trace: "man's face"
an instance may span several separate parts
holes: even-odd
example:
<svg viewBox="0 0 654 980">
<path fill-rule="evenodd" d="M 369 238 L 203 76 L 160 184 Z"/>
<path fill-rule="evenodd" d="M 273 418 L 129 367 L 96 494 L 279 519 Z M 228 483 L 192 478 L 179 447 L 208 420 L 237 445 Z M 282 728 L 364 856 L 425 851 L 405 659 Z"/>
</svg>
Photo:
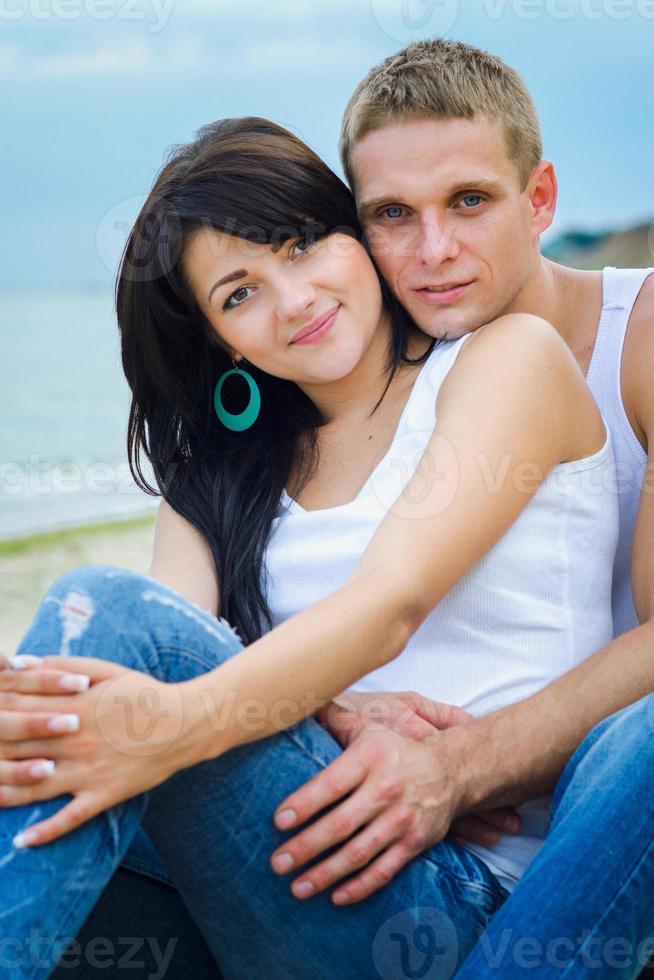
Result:
<svg viewBox="0 0 654 980">
<path fill-rule="evenodd" d="M 538 234 L 543 230 L 530 199 L 531 186 L 521 191 L 517 166 L 508 156 L 500 124 L 482 117 L 473 119 L 417 120 L 394 123 L 366 135 L 353 149 L 351 161 L 357 202 L 372 253 L 391 289 L 422 330 L 434 337 L 455 339 L 518 307 L 538 253 Z"/>
</svg>

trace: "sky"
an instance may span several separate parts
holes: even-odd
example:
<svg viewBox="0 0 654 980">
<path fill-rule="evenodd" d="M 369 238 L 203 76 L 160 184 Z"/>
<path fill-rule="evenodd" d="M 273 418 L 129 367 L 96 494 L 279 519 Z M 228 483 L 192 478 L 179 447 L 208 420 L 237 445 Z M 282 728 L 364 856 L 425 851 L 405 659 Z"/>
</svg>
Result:
<svg viewBox="0 0 654 980">
<path fill-rule="evenodd" d="M 534 97 L 542 123 L 545 158 L 555 161 L 559 182 L 559 207 L 553 234 L 573 228 L 620 227 L 654 217 L 654 83 L 654 0 L 0 0 L 0 289 L 110 286 L 130 226 L 170 146 L 188 140 L 200 125 L 221 117 L 252 114 L 269 117 L 298 133 L 340 173 L 336 147 L 341 115 L 352 90 L 371 66 L 412 39 L 440 35 L 472 43 L 504 58 L 522 74 Z"/>
</svg>

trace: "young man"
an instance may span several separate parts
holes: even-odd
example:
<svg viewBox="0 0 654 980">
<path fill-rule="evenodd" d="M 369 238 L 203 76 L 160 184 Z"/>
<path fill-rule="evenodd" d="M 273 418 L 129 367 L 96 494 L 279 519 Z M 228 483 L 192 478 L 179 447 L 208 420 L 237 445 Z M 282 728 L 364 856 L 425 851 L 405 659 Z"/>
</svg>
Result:
<svg viewBox="0 0 654 980">
<path fill-rule="evenodd" d="M 618 935 L 631 945 L 632 963 L 645 962 L 654 949 L 635 949 L 636 940 L 652 928 L 654 875 L 640 876 L 641 861 L 652 860 L 654 833 L 640 818 L 640 806 L 632 794 L 647 785 L 639 768 L 638 749 L 654 734 L 654 656 L 654 486 L 647 456 L 654 430 L 654 269 L 581 271 L 559 266 L 540 255 L 539 238 L 553 221 L 557 188 L 553 164 L 544 160 L 534 103 L 517 73 L 497 58 L 462 43 L 434 40 L 415 43 L 373 68 L 355 91 L 343 117 L 341 160 L 356 197 L 371 251 L 395 295 L 427 334 L 453 340 L 508 312 L 527 311 L 551 321 L 574 353 L 610 429 L 616 458 L 621 527 L 613 587 L 614 641 L 530 699 L 466 724 L 459 765 L 478 810 L 520 801 L 556 788 L 554 818 L 546 844 L 467 962 L 461 976 L 482 977 L 493 953 L 503 944 L 502 976 L 519 975 L 515 949 L 527 936 L 544 950 L 551 937 L 565 938 L 553 955 L 560 965 L 611 966 L 590 948 L 602 921 L 605 939 Z M 409 831 L 362 849 L 363 832 L 302 877 L 320 891 L 346 878 L 349 901 L 359 901 L 376 891 L 431 840 L 428 831 L 428 773 L 404 781 L 398 797 L 415 815 Z M 380 750 L 370 762 L 364 740 L 354 737 L 340 759 L 278 807 L 297 811 L 299 824 L 339 798 L 332 785 L 353 785 L 355 772 L 366 770 L 358 796 L 357 828 L 365 828 L 379 812 L 380 801 L 372 789 L 392 763 Z M 344 839 L 337 829 L 348 815 L 347 800 L 282 847 L 302 865 Z M 494 869 L 509 891 L 516 888 L 506 861 Z M 623 918 L 605 919 L 624 900 Z M 464 816 L 454 826 L 461 835 L 470 827 Z M 615 860 L 599 860 L 603 842 Z M 352 737 L 362 728 L 352 716 Z"/>
</svg>

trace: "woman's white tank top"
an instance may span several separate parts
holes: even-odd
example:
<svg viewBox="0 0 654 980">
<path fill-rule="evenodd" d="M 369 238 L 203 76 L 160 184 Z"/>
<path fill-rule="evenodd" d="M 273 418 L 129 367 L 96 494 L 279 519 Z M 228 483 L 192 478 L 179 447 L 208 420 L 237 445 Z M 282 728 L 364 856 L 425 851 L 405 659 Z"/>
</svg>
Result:
<svg viewBox="0 0 654 980">
<path fill-rule="evenodd" d="M 531 695 L 584 659 L 612 638 L 611 584 L 619 521 L 615 487 L 615 469 L 609 431 L 603 447 L 593 456 L 555 466 L 504 537 L 466 574 L 430 613 L 395 660 L 361 678 L 350 690 L 374 692 L 415 690 L 432 699 L 455 704 L 479 716 Z M 307 512 L 284 491 L 265 558 L 266 592 L 275 626 L 340 588 L 353 572 L 377 528 L 415 470 L 435 427 L 437 393 L 467 337 L 438 344 L 420 369 L 390 447 L 353 502 Z M 539 798 L 522 805 L 523 830 L 519 836 L 503 835 L 499 843 L 489 848 L 471 844 L 465 846 L 482 858 L 509 888 L 520 878 L 542 844 L 549 825 L 549 798 Z M 486 473 L 490 492 L 502 477 L 502 473 Z"/>
</svg>

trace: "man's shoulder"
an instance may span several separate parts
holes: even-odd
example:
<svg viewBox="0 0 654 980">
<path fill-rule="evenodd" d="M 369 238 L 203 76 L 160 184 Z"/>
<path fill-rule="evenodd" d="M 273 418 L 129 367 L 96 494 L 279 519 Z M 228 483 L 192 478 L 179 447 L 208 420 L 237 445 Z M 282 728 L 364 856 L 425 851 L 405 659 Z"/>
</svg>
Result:
<svg viewBox="0 0 654 980">
<path fill-rule="evenodd" d="M 645 328 L 648 323 L 651 328 L 654 328 L 654 267 L 649 273 L 645 279 L 634 304 L 630 319 L 630 330 L 635 324 Z M 654 330 L 650 329 L 651 334 Z"/>
<path fill-rule="evenodd" d="M 654 433 L 654 271 L 644 281 L 635 302 L 630 315 L 624 347 L 622 369 L 622 379 L 623 395 L 632 404 L 634 414 L 640 427 L 650 443 Z"/>
</svg>

